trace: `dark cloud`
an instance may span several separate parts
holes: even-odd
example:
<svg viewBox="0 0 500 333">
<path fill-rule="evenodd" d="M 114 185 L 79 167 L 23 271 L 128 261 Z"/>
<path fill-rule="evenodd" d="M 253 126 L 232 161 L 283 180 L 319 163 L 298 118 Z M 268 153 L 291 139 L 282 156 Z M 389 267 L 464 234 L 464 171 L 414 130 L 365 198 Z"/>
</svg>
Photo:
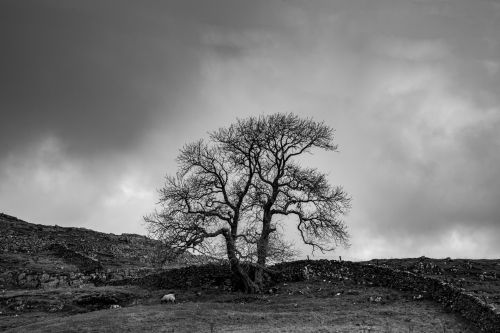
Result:
<svg viewBox="0 0 500 333">
<path fill-rule="evenodd" d="M 82 225 L 106 231 L 144 231 L 140 224 L 141 216 L 152 209 L 164 174 L 175 172 L 175 157 L 182 144 L 203 137 L 207 131 L 229 124 L 237 117 L 267 113 L 292 111 L 321 120 L 336 128 L 341 154 L 308 156 L 303 162 L 329 173 L 334 184 L 342 184 L 353 197 L 353 212 L 346 218 L 352 237 L 352 248 L 338 252 L 354 259 L 378 256 L 494 256 L 498 254 L 500 178 L 500 110 L 499 9 L 490 1 L 270 1 L 149 1 L 133 2 L 95 1 L 46 1 L 3 1 L 0 5 L 0 112 L 2 123 L 0 134 L 0 209 L 36 222 L 66 225 Z"/>
<path fill-rule="evenodd" d="M 196 77 L 198 61 L 196 51 L 191 49 L 196 38 L 193 31 L 185 30 L 180 22 L 167 11 L 160 15 L 147 8 L 126 4 L 122 6 L 109 2 L 34 2 L 2 2 L 0 25 L 0 37 L 3 42 L 0 58 L 0 108 L 3 119 L 8 119 L 7 126 L 0 132 L 3 152 L 22 146 L 43 136 L 50 135 L 62 138 L 72 150 L 79 152 L 102 152 L 108 149 L 121 149 L 133 144 L 155 121 L 159 113 L 173 114 L 173 108 L 161 104 L 164 99 L 176 100 L 183 97 L 183 93 Z"/>
</svg>

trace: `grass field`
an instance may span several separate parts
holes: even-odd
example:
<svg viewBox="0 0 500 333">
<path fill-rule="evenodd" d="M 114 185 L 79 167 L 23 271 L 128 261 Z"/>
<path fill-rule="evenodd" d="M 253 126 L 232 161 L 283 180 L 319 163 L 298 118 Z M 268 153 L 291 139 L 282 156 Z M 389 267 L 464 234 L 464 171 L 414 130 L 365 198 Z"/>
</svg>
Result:
<svg viewBox="0 0 500 333">
<path fill-rule="evenodd" d="M 445 312 L 439 305 L 427 300 L 414 300 L 415 295 L 384 288 L 369 287 L 345 283 L 316 282 L 281 284 L 276 294 L 254 295 L 207 290 L 174 291 L 177 296 L 177 304 L 160 304 L 160 296 L 173 290 L 148 290 L 124 287 L 116 288 L 112 287 L 50 291 L 45 297 L 40 290 L 38 299 L 49 298 L 49 293 L 62 293 L 58 296 L 52 295 L 54 299 L 64 299 L 63 305 L 59 310 L 51 311 L 35 306 L 18 312 L 4 306 L 0 320 L 0 329 L 9 332 L 441 332 L 478 332 L 456 314 Z M 109 308 L 109 302 L 115 301 L 122 304 L 122 308 L 90 311 L 81 300 L 90 295 L 101 295 L 102 307 Z M 3 295 L 4 301 L 12 297 Z"/>
</svg>

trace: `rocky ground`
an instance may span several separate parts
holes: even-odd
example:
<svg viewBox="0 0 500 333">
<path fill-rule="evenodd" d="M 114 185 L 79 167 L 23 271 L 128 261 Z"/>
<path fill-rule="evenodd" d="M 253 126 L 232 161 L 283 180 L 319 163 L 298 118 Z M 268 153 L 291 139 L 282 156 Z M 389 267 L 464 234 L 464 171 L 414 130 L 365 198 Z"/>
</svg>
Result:
<svg viewBox="0 0 500 333">
<path fill-rule="evenodd" d="M 187 255 L 162 267 L 159 260 L 161 248 L 160 242 L 140 235 L 130 234 L 123 234 L 119 235 L 102 233 L 82 228 L 70 228 L 35 224 L 29 223 L 5 214 L 0 214 L 0 282 L 0 289 L 25 288 L 47 288 L 89 285 L 101 282 L 126 278 L 132 278 L 149 274 L 161 268 L 176 267 L 204 261 L 192 255 Z"/>
</svg>

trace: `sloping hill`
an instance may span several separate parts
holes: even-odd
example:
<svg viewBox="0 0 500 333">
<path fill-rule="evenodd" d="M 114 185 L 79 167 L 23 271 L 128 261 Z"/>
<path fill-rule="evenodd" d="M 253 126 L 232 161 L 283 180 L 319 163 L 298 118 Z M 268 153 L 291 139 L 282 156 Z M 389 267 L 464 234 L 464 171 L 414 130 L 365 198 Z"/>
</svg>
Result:
<svg viewBox="0 0 500 333">
<path fill-rule="evenodd" d="M 28 223 L 15 217 L 0 213 L 0 288 L 28 288 L 51 287 L 89 283 L 93 283 L 99 280 L 120 279 L 126 277 L 134 277 L 149 273 L 157 268 L 158 257 L 160 242 L 140 235 L 132 234 L 123 234 L 119 235 L 97 232 L 89 229 L 52 226 Z M 174 263 L 169 263 L 169 267 L 196 263 L 197 257 L 188 254 Z"/>
<path fill-rule="evenodd" d="M 102 233 L 83 228 L 77 228 L 41 225 L 29 223 L 14 217 L 4 214 L 0 214 L 0 227 L 2 231 L 0 235 L 0 252 L 6 253 L 29 254 L 36 254 L 47 250 L 54 245 L 66 248 L 70 251 L 83 254 L 88 257 L 98 261 L 106 267 L 123 267 L 124 265 L 150 267 L 154 262 L 154 254 L 160 242 L 140 235 L 132 234 L 125 234 L 119 235 Z"/>
</svg>

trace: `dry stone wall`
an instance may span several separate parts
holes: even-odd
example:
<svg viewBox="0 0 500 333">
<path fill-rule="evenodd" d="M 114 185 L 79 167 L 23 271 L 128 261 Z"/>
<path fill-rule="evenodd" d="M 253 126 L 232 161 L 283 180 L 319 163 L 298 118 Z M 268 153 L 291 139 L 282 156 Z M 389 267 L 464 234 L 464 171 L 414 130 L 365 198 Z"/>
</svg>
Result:
<svg viewBox="0 0 500 333">
<path fill-rule="evenodd" d="M 180 289 L 206 287 L 215 287 L 223 289 L 230 289 L 231 285 L 231 274 L 229 265 L 225 264 L 210 264 L 199 266 L 193 265 L 164 271 L 150 275 L 136 278 L 132 278 L 120 280 L 109 281 L 105 284 L 112 285 L 138 285 L 152 288 L 169 289 Z"/>
<path fill-rule="evenodd" d="M 425 298 L 437 301 L 449 309 L 460 314 L 465 318 L 473 323 L 483 331 L 488 332 L 500 332 L 500 314 L 494 306 L 467 292 L 463 289 L 435 278 L 422 276 L 408 271 L 400 271 L 392 268 L 347 262 L 321 260 L 319 261 L 300 261 L 276 265 L 272 268 L 276 271 L 271 278 L 273 282 L 298 281 L 314 278 L 336 280 L 351 279 L 358 283 L 387 287 L 405 291 L 411 291 Z"/>
<path fill-rule="evenodd" d="M 151 275 L 156 270 L 150 269 L 108 269 L 92 272 L 83 273 L 78 271 L 71 271 L 49 272 L 42 270 L 21 269 L 16 271 L 0 272 L 0 290 L 5 289 L 46 289 L 68 287 L 78 287 L 86 285 L 101 285 L 109 281 L 135 278 L 141 276 Z"/>
<path fill-rule="evenodd" d="M 4 288 L 35 289 L 39 288 L 48 289 L 66 287 L 77 287 L 90 284 L 94 284 L 101 281 L 106 276 L 102 273 L 96 273 L 86 274 L 75 272 L 68 272 L 57 274 L 49 274 L 44 272 L 22 271 L 20 272 L 15 272 L 4 275 L 0 278 L 0 287 Z"/>
</svg>

